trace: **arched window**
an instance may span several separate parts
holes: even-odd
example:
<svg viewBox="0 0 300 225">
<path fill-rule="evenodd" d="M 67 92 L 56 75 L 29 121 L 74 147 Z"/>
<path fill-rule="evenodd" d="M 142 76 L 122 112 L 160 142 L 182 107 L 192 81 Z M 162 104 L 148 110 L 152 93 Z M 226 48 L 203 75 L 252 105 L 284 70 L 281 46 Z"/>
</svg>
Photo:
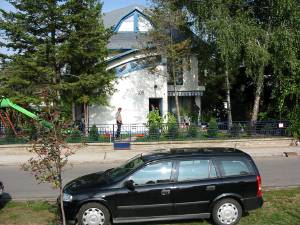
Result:
<svg viewBox="0 0 300 225">
<path fill-rule="evenodd" d="M 145 15 L 138 10 L 137 9 L 125 16 L 120 20 L 116 26 L 115 31 L 116 32 L 145 32 L 149 31 L 152 27 L 151 22 L 147 19 Z"/>
</svg>

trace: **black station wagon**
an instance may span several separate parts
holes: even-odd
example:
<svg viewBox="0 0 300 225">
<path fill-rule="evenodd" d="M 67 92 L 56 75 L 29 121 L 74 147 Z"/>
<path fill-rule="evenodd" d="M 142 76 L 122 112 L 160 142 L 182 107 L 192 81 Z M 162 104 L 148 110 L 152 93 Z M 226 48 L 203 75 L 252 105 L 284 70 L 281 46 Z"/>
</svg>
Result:
<svg viewBox="0 0 300 225">
<path fill-rule="evenodd" d="M 162 221 L 212 218 L 216 225 L 232 225 L 238 223 L 243 213 L 255 209 L 262 207 L 263 203 L 260 174 L 255 164 L 249 155 L 239 150 L 231 148 L 182 148 L 165 151 L 159 151 L 148 154 L 141 154 L 128 161 L 124 165 L 101 172 L 90 174 L 76 179 L 68 183 L 64 188 L 64 207 L 67 219 L 82 225 L 107 225 L 113 223 L 127 223 L 153 221 Z"/>
</svg>

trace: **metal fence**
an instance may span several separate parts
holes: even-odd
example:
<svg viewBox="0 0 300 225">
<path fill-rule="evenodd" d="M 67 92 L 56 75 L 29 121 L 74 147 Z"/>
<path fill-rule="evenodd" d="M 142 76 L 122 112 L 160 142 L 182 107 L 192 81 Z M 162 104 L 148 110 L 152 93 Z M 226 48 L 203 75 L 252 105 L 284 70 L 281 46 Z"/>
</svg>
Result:
<svg viewBox="0 0 300 225">
<path fill-rule="evenodd" d="M 255 122 L 247 121 L 234 121 L 230 127 L 227 122 L 220 122 L 214 127 L 210 127 L 209 124 L 203 123 L 199 125 L 191 124 L 123 124 L 120 128 L 120 134 L 118 134 L 118 126 L 115 124 L 109 124 L 105 125 L 101 124 L 95 124 L 99 138 L 99 141 L 105 141 L 116 142 L 120 141 L 137 142 L 157 141 L 180 140 L 222 139 L 239 138 L 249 138 L 253 137 L 258 138 L 277 136 L 288 136 L 288 123 L 285 121 L 259 121 Z M 91 128 L 88 129 L 91 133 Z"/>
<path fill-rule="evenodd" d="M 219 122 L 213 126 L 207 123 L 201 123 L 200 125 L 192 124 L 124 124 L 119 127 L 115 124 L 96 124 L 88 129 L 88 135 L 84 135 L 81 131 L 75 129 L 71 130 L 67 137 L 66 141 L 71 143 L 86 142 L 98 142 L 102 143 L 119 142 L 139 142 L 162 141 L 173 141 L 196 140 L 222 139 L 243 138 L 261 138 L 279 136 L 288 136 L 288 123 L 285 121 L 259 121 L 255 122 L 243 121 L 234 121 L 231 126 L 226 122 Z M 5 135 L 3 134 L 0 138 L 0 144 L 25 143 L 30 142 L 36 135 L 27 136 L 25 135 L 18 137 Z"/>
</svg>

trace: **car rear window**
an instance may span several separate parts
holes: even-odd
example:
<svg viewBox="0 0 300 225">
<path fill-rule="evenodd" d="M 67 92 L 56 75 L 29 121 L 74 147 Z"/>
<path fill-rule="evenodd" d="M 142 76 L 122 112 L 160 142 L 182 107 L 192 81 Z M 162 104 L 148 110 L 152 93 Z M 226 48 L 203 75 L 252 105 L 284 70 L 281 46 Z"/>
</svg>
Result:
<svg viewBox="0 0 300 225">
<path fill-rule="evenodd" d="M 251 165 L 247 159 L 241 158 L 222 158 L 218 160 L 219 167 L 221 172 L 221 174 L 223 177 L 234 176 L 238 176 L 249 175 L 254 174 L 254 171 Z"/>
<path fill-rule="evenodd" d="M 179 162 L 178 181 L 197 180 L 212 178 L 217 176 L 215 167 L 213 165 L 211 161 L 206 159 L 198 159 L 196 160 L 184 160 Z"/>
</svg>

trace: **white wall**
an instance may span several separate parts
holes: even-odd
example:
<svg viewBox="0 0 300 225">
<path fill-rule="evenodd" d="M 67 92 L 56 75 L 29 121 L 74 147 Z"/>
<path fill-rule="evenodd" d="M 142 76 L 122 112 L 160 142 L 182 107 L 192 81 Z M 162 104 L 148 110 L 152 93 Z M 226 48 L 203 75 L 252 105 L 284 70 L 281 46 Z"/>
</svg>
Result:
<svg viewBox="0 0 300 225">
<path fill-rule="evenodd" d="M 167 77 L 162 75 L 164 70 L 163 66 L 159 66 L 157 74 L 151 74 L 147 69 L 141 70 L 126 74 L 126 75 L 118 79 L 118 81 L 115 85 L 116 92 L 109 98 L 109 106 L 90 106 L 89 111 L 89 123 L 91 127 L 94 124 L 115 124 L 115 114 L 119 106 L 122 108 L 122 118 L 124 124 L 141 123 L 146 123 L 149 110 L 149 98 L 162 98 L 162 114 L 164 115 L 168 112 L 167 95 Z M 156 92 L 153 85 L 157 85 Z"/>
</svg>

